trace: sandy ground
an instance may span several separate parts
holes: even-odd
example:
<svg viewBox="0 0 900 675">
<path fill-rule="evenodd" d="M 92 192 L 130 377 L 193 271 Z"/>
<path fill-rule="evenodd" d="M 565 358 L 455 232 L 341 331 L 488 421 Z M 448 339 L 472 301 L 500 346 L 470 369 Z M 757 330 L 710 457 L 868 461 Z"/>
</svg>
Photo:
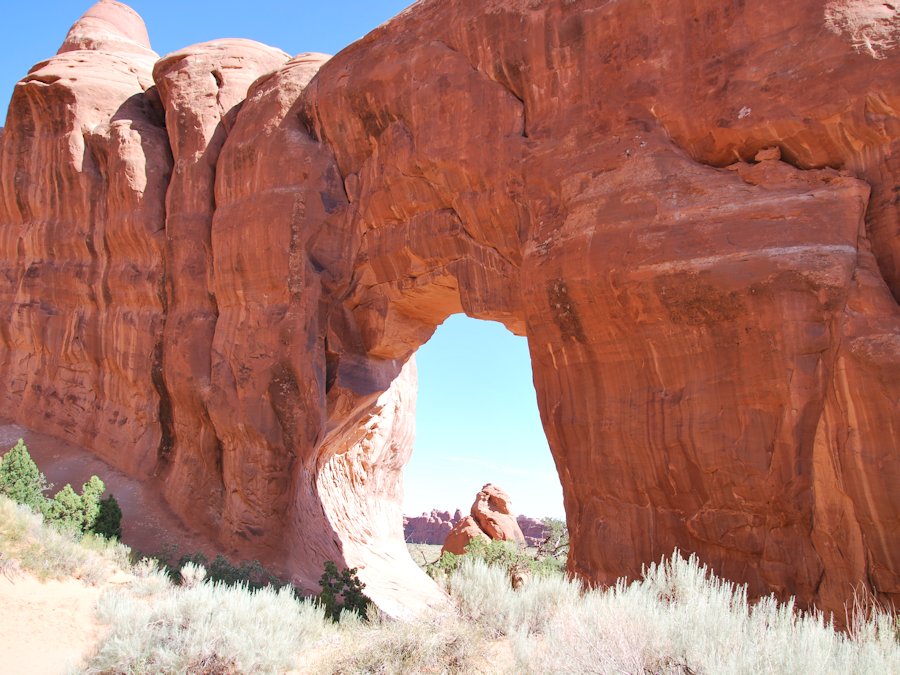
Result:
<svg viewBox="0 0 900 675">
<path fill-rule="evenodd" d="M 99 587 L 93 587 L 76 580 L 42 582 L 29 574 L 19 572 L 10 576 L 0 574 L 0 669 L 4 675 L 36 675 L 66 673 L 77 667 L 93 649 L 103 635 L 103 629 L 95 619 L 95 607 L 102 591 Z"/>
<path fill-rule="evenodd" d="M 217 550 L 207 538 L 183 525 L 159 495 L 159 488 L 152 481 L 144 483 L 129 477 L 82 448 L 47 435 L 32 432 L 23 427 L 0 420 L 0 455 L 16 444 L 18 438 L 23 438 L 32 457 L 53 487 L 49 494 L 54 494 L 68 483 L 78 492 L 91 475 L 98 475 L 104 482 L 108 492 L 115 496 L 122 510 L 122 541 L 136 551 L 148 554 L 159 553 L 165 545 L 177 545 L 181 552 L 203 551 L 209 555 Z M 4 669 L 0 661 L 0 673 Z"/>
</svg>

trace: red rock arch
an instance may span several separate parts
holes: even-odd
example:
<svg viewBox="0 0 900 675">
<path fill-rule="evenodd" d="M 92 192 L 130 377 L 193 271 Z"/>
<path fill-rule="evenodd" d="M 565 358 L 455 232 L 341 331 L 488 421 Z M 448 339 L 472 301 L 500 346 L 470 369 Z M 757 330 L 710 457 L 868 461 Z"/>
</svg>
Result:
<svg viewBox="0 0 900 675">
<path fill-rule="evenodd" d="M 290 59 L 254 44 L 202 44 L 156 64 L 148 93 L 151 52 L 131 31 L 92 53 L 78 69 L 108 71 L 102 95 L 69 77 L 67 51 L 32 73 L 18 86 L 0 148 L 4 405 L 20 421 L 80 441 L 134 473 L 163 476 L 166 496 L 180 515 L 212 531 L 224 544 L 288 567 L 301 582 L 314 583 L 325 558 L 359 566 L 372 596 L 398 614 L 430 596 L 403 550 L 397 484 L 409 448 L 414 352 L 453 311 L 500 321 L 529 340 L 541 415 L 561 477 L 572 539 L 571 570 L 593 582 L 608 582 L 678 548 L 697 553 L 722 575 L 749 583 L 751 593 L 795 594 L 800 602 L 838 609 L 853 584 L 863 583 L 893 599 L 900 593 L 898 398 L 900 311 L 888 287 L 897 288 L 897 252 L 898 62 L 892 50 L 862 54 L 818 2 L 768 3 L 671 2 L 649 11 L 643 3 L 422 2 L 329 61 L 314 54 Z M 103 1 L 97 11 L 119 12 L 121 5 Z"/>
</svg>

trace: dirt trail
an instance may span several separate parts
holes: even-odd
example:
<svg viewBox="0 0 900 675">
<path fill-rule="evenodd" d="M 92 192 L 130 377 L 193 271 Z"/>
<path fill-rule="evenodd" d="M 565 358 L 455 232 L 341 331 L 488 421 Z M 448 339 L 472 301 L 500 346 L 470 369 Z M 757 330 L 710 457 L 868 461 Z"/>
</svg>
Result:
<svg viewBox="0 0 900 675">
<path fill-rule="evenodd" d="M 104 629 L 95 619 L 95 608 L 102 591 L 101 587 L 93 587 L 73 579 L 42 582 L 30 574 L 18 573 L 8 576 L 0 574 L 0 635 L 3 641 L 0 650 L 0 671 L 6 675 L 36 675 L 66 673 L 76 668 L 101 640 Z"/>
<path fill-rule="evenodd" d="M 156 553 L 161 551 L 164 545 L 177 545 L 182 552 L 204 551 L 208 555 L 219 552 L 209 539 L 185 526 L 174 514 L 160 496 L 158 487 L 152 482 L 141 482 L 124 474 L 84 449 L 51 436 L 30 431 L 24 427 L 0 421 L 0 454 L 4 453 L 16 443 L 19 438 L 23 438 L 32 457 L 53 487 L 51 495 L 68 483 L 78 491 L 93 473 L 104 481 L 108 491 L 115 496 L 122 510 L 122 541 L 136 551 L 144 553 Z"/>
</svg>

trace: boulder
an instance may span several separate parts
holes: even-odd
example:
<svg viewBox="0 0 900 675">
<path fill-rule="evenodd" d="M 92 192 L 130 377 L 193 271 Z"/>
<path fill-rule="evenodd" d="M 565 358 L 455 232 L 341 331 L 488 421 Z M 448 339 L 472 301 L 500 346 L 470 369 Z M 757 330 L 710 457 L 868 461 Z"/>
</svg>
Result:
<svg viewBox="0 0 900 675">
<path fill-rule="evenodd" d="M 466 551 L 466 547 L 474 540 L 481 540 L 488 543 L 491 539 L 478 525 L 478 524 L 472 516 L 464 516 L 453 528 L 447 536 L 443 543 L 441 554 L 448 552 L 457 555 L 463 555 Z"/>
<path fill-rule="evenodd" d="M 492 484 L 486 484 L 476 496 L 470 515 L 459 521 L 448 534 L 442 549 L 442 553 L 446 551 L 459 555 L 465 553 L 465 548 L 474 539 L 509 541 L 521 546 L 525 546 L 525 538 L 514 516 L 511 512 L 509 496 L 500 488 Z"/>
</svg>

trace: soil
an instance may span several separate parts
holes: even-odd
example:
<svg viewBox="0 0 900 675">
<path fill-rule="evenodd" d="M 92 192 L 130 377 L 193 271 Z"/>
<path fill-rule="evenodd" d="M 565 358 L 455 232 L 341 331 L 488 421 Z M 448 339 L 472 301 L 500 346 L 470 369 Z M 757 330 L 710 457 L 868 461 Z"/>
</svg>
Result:
<svg viewBox="0 0 900 675">
<path fill-rule="evenodd" d="M 102 591 L 100 587 L 93 587 L 77 580 L 53 580 L 42 582 L 32 575 L 19 572 L 14 574 L 0 574 L 0 633 L 3 645 L 0 669 L 5 675 L 39 675 L 71 672 L 91 653 L 102 637 L 104 629 L 95 619 L 95 607 Z"/>
</svg>

